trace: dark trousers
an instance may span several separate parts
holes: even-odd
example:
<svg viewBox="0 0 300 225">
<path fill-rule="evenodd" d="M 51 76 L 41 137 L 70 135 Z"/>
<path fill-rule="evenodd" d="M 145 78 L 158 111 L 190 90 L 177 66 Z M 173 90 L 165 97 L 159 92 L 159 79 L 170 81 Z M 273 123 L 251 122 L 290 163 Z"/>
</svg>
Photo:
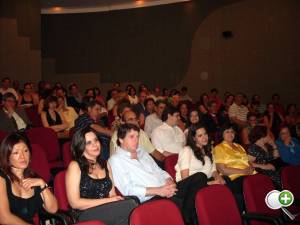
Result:
<svg viewBox="0 0 300 225">
<path fill-rule="evenodd" d="M 99 220 L 103 222 L 107 225 L 128 225 L 129 223 L 129 216 L 131 212 L 134 208 L 138 206 L 137 202 L 133 199 L 127 199 L 119 201 L 118 201 L 105 204 L 90 208 L 83 211 L 79 214 L 78 220 L 79 222 L 93 220 Z"/>
<path fill-rule="evenodd" d="M 241 213 L 245 210 L 245 206 L 243 194 L 243 181 L 245 177 L 246 176 L 242 176 L 237 178 L 232 181 L 228 176 L 223 176 L 223 177 L 226 182 L 226 184 L 233 194 L 236 200 L 239 210 Z"/>
<path fill-rule="evenodd" d="M 185 179 L 178 182 L 177 185 L 177 190 L 178 188 L 177 194 L 168 199 L 172 200 L 176 205 L 177 205 L 181 212 L 183 216 L 185 222 L 189 224 L 197 224 L 197 219 L 195 205 L 195 197 L 199 189 L 203 188 L 203 187 L 207 186 L 207 176 L 203 173 L 199 172 Z M 150 200 L 160 199 L 163 197 L 157 196 L 152 197 Z"/>
</svg>

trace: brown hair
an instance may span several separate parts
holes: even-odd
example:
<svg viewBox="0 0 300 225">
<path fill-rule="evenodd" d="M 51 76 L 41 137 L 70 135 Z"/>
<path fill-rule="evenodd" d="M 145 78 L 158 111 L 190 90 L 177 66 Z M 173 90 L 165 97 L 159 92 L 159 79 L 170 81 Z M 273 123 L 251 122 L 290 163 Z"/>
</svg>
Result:
<svg viewBox="0 0 300 225">
<path fill-rule="evenodd" d="M 31 148 L 28 139 L 23 135 L 19 133 L 14 132 L 5 137 L 1 144 L 0 149 L 0 167 L 3 173 L 7 175 L 13 183 L 15 181 L 19 182 L 19 178 L 14 174 L 12 173 L 9 159 L 12 152 L 14 146 L 19 143 L 22 142 L 26 144 L 30 152 L 30 159 L 31 157 Z M 32 171 L 29 166 L 24 170 L 24 178 L 35 177 L 37 176 L 32 172 Z"/>
</svg>

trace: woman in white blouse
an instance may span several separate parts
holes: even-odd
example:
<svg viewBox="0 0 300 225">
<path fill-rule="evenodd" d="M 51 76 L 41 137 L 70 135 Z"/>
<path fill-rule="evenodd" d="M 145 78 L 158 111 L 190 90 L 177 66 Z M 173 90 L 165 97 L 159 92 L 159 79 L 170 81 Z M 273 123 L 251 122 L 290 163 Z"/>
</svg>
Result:
<svg viewBox="0 0 300 225">
<path fill-rule="evenodd" d="M 224 180 L 219 174 L 216 169 L 215 163 L 213 161 L 211 150 L 211 146 L 209 142 L 207 133 L 204 126 L 200 124 L 194 124 L 189 128 L 187 140 L 187 144 L 179 154 L 178 161 L 175 167 L 176 173 L 176 180 L 177 182 L 186 178 L 198 172 L 201 172 L 207 175 L 208 180 L 208 185 L 215 184 L 225 184 Z"/>
</svg>

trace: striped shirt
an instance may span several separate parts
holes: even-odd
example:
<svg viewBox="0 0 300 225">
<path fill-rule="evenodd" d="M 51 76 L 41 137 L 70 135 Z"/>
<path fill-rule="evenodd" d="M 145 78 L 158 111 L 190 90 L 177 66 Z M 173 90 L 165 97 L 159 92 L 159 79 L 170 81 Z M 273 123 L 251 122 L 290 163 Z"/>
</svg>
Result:
<svg viewBox="0 0 300 225">
<path fill-rule="evenodd" d="M 247 120 L 247 115 L 249 111 L 247 107 L 243 105 L 240 105 L 240 106 L 235 103 L 233 103 L 229 108 L 229 116 L 230 118 L 234 118 L 234 117 L 239 120 L 246 122 Z"/>
</svg>

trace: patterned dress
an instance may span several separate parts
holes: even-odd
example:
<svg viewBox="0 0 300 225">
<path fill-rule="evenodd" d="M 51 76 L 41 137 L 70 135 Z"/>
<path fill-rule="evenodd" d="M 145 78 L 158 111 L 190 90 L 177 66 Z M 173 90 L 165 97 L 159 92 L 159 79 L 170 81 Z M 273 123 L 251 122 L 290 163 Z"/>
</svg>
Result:
<svg viewBox="0 0 300 225">
<path fill-rule="evenodd" d="M 261 147 L 255 144 L 252 144 L 248 149 L 248 154 L 256 158 L 254 162 L 254 163 L 261 164 L 266 164 L 270 163 L 275 159 L 273 155 L 274 148 L 268 148 L 268 151 L 266 151 Z M 266 170 L 259 168 L 255 168 L 257 172 L 258 172 L 267 176 L 271 178 L 272 182 L 273 181 L 277 188 L 280 188 L 281 186 L 281 182 L 280 175 L 281 171 L 280 168 L 276 168 L 276 170 L 275 171 L 271 170 Z"/>
</svg>

